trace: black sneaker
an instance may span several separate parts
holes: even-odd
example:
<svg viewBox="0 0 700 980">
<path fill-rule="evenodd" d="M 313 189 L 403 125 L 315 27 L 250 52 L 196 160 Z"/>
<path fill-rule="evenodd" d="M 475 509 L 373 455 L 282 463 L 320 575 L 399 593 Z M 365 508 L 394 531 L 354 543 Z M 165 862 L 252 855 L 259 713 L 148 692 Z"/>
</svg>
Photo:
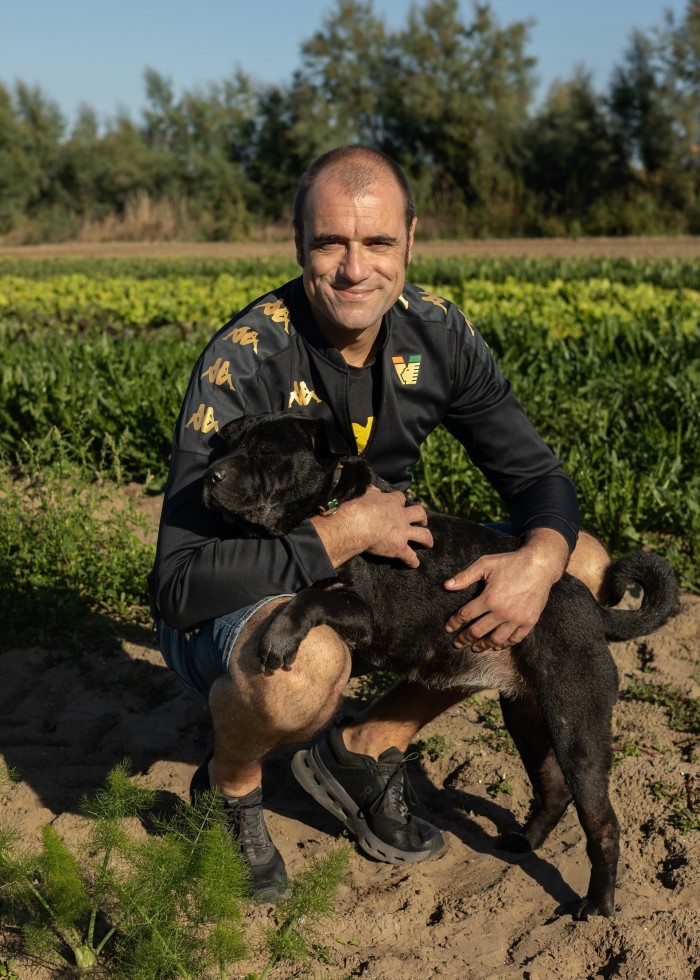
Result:
<svg viewBox="0 0 700 980">
<path fill-rule="evenodd" d="M 368 756 L 350 752 L 344 745 L 340 728 L 331 728 L 322 741 L 310 749 L 297 752 L 292 761 L 292 771 L 299 784 L 320 804 L 339 819 L 356 838 L 361 849 L 375 859 L 393 864 L 416 863 L 436 856 L 444 850 L 446 844 L 438 828 L 410 813 L 406 800 L 406 791 L 412 792 L 405 769 L 406 759 L 398 748 L 392 747 L 382 753 L 377 761 Z"/>
<path fill-rule="evenodd" d="M 253 897 L 261 902 L 275 902 L 285 895 L 288 887 L 288 878 L 283 859 L 271 839 L 264 820 L 262 789 L 258 787 L 242 797 L 229 797 L 222 795 L 222 802 L 225 808 L 229 828 L 251 873 L 250 889 Z M 190 785 L 190 799 L 194 804 L 197 794 L 211 789 L 208 771 L 208 762 L 211 756 L 195 772 Z"/>
</svg>

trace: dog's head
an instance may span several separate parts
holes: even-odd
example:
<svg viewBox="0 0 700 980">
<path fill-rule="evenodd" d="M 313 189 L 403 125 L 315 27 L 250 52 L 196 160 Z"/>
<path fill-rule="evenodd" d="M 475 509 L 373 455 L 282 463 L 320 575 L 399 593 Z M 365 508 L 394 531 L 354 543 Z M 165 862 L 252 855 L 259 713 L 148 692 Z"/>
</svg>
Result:
<svg viewBox="0 0 700 980">
<path fill-rule="evenodd" d="M 229 451 L 213 462 L 205 473 L 203 499 L 208 508 L 221 511 L 226 519 L 254 535 L 280 536 L 289 532 L 305 519 L 364 492 L 371 481 L 371 471 L 365 462 L 351 455 L 342 441 L 326 422 L 293 413 L 282 412 L 236 419 L 223 426 L 219 434 Z"/>
</svg>

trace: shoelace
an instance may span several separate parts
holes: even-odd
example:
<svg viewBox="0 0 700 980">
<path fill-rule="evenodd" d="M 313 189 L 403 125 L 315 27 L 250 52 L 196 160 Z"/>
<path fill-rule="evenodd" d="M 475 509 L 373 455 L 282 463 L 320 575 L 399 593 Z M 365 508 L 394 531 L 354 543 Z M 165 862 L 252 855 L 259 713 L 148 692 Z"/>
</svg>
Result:
<svg viewBox="0 0 700 980">
<path fill-rule="evenodd" d="M 239 839 L 242 846 L 251 858 L 272 845 L 264 820 L 262 805 L 258 803 L 243 804 L 239 802 L 226 801 L 228 813 L 229 825 Z"/>
<path fill-rule="evenodd" d="M 402 761 L 394 765 L 391 773 L 381 793 L 373 802 L 370 807 L 370 811 L 373 815 L 377 813 L 381 807 L 384 799 L 388 796 L 389 806 L 398 811 L 406 821 L 411 817 L 406 800 L 406 796 L 411 804 L 418 802 L 418 798 L 411 784 L 407 769 L 405 764 L 418 758 L 419 754 L 415 752 L 404 757 Z M 380 771 L 388 769 L 389 765 L 380 763 L 378 767 Z"/>
</svg>

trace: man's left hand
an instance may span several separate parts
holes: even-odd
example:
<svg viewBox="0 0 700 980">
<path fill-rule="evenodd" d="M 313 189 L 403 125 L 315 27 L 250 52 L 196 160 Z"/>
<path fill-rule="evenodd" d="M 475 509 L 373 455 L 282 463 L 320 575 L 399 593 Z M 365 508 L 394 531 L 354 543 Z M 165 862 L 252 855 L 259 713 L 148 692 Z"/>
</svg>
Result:
<svg viewBox="0 0 700 980">
<path fill-rule="evenodd" d="M 517 551 L 483 556 L 444 584 L 446 589 L 457 591 L 483 580 L 485 586 L 479 594 L 450 617 L 446 625 L 447 632 L 455 634 L 453 646 L 460 648 L 470 645 L 475 652 L 510 647 L 524 639 L 537 622 L 547 601 L 552 585 L 563 575 L 570 554 L 565 539 L 557 531 L 541 528 L 532 531 L 524 545 Z"/>
</svg>

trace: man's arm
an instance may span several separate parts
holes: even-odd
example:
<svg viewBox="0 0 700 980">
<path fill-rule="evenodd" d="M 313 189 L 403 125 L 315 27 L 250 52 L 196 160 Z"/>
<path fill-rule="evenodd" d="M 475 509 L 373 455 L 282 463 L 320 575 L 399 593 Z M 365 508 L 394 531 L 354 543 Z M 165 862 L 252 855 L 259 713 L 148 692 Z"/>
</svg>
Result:
<svg viewBox="0 0 700 980">
<path fill-rule="evenodd" d="M 400 560 L 413 569 L 419 565 L 419 559 L 409 542 L 417 543 L 424 547 L 432 547 L 433 541 L 431 532 L 427 528 L 427 513 L 421 505 L 405 506 L 405 495 L 400 492 L 384 493 L 374 486 L 370 486 L 364 495 L 342 504 L 337 513 L 331 516 L 317 516 L 310 519 L 334 567 L 338 568 L 346 561 L 362 553 L 367 553 Z"/>
</svg>

